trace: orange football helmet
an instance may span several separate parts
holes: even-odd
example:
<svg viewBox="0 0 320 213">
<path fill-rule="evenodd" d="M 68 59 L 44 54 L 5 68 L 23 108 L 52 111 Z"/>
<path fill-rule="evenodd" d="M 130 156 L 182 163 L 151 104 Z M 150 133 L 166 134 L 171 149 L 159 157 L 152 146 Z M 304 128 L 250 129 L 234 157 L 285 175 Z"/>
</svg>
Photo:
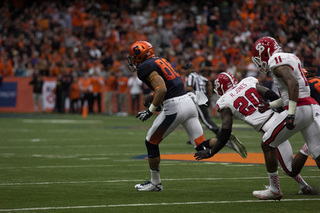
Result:
<svg viewBox="0 0 320 213">
<path fill-rule="evenodd" d="M 134 43 L 128 48 L 128 53 L 127 57 L 128 61 L 128 65 L 130 69 L 132 72 L 136 71 L 139 65 L 146 60 L 151 57 L 155 55 L 153 50 L 153 46 L 148 42 L 144 41 L 138 41 Z"/>
</svg>

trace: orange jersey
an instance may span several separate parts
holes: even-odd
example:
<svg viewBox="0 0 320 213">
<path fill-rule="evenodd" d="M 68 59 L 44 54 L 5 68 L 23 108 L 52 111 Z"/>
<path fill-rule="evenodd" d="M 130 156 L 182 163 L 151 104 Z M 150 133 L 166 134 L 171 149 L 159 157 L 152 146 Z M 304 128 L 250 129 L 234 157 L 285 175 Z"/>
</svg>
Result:
<svg viewBox="0 0 320 213">
<path fill-rule="evenodd" d="M 92 92 L 95 93 L 100 93 L 102 91 L 103 79 L 102 77 L 92 77 L 91 80 L 92 88 Z"/>
<path fill-rule="evenodd" d="M 80 82 L 80 86 L 82 90 L 83 91 L 92 91 L 91 79 L 86 79 L 82 78 L 84 79 L 80 79 L 79 84 Z"/>
<path fill-rule="evenodd" d="M 79 99 L 80 97 L 81 91 L 79 87 L 79 83 L 77 82 L 75 82 L 71 84 L 70 87 L 70 99 L 72 100 Z"/>
<path fill-rule="evenodd" d="M 106 81 L 106 91 L 115 91 L 116 89 L 116 77 L 114 76 L 109 76 Z"/>
<path fill-rule="evenodd" d="M 0 75 L 7 76 L 9 76 L 13 77 L 14 75 L 14 73 L 12 65 L 10 63 L 6 64 L 0 63 Z"/>
<path fill-rule="evenodd" d="M 126 77 L 120 77 L 122 78 L 117 78 L 117 82 L 118 88 L 119 93 L 122 94 L 126 92 L 127 91 L 128 83 L 128 78 Z"/>
</svg>

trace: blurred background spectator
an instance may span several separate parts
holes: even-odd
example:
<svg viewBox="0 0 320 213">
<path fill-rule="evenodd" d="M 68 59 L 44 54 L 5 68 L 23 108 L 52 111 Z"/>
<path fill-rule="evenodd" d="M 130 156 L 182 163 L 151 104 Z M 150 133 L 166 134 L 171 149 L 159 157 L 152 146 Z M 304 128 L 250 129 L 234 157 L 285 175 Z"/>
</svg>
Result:
<svg viewBox="0 0 320 213">
<path fill-rule="evenodd" d="M 116 115 L 120 116 L 124 116 L 128 115 L 128 77 L 124 76 L 122 70 L 121 70 L 117 72 L 117 92 L 116 96 L 117 98 L 118 114 Z"/>
<path fill-rule="evenodd" d="M 211 79 L 220 72 L 225 71 L 233 72 L 240 79 L 246 76 L 253 76 L 264 79 L 251 64 L 250 50 L 254 41 L 263 36 L 272 36 L 278 40 L 284 51 L 296 54 L 302 61 L 303 65 L 306 69 L 320 74 L 320 2 L 315 0 L 303 1 L 277 0 L 261 1 L 221 0 L 216 1 L 196 0 L 116 0 L 105 1 L 97 0 L 64 1 L 18 0 L 13 1 L 5 0 L 0 2 L 0 76 L 6 77 L 11 76 L 31 76 L 35 73 L 39 73 L 44 76 L 56 76 L 70 68 L 69 72 L 71 76 L 83 77 L 86 73 L 93 74 L 95 69 L 100 77 L 110 76 L 111 72 L 117 73 L 122 71 L 124 77 L 129 77 L 133 74 L 127 69 L 126 52 L 128 46 L 138 40 L 147 40 L 153 44 L 156 55 L 166 57 L 178 72 L 183 64 L 190 62 L 206 77 Z M 113 110 L 107 109 L 107 113 Z"/>
<path fill-rule="evenodd" d="M 86 106 L 88 107 L 88 111 L 89 113 L 93 113 L 93 99 L 92 86 L 92 82 L 90 78 L 88 73 L 85 73 L 83 78 L 79 81 L 79 86 L 81 93 L 80 97 L 81 99 L 81 113 L 85 105 Z"/>
<path fill-rule="evenodd" d="M 142 91 L 142 86 L 143 82 L 138 78 L 137 73 L 138 72 L 134 72 L 133 74 L 134 75 L 130 77 L 128 81 L 128 86 L 130 90 L 131 100 L 131 113 L 136 115 L 140 108 L 140 95 Z"/>
<path fill-rule="evenodd" d="M 81 92 L 79 84 L 79 81 L 77 76 L 75 76 L 71 85 L 70 86 L 70 110 L 68 110 L 72 113 L 80 113 L 81 105 L 80 98 Z"/>
<path fill-rule="evenodd" d="M 113 100 L 116 93 L 117 87 L 117 80 L 115 75 L 113 71 L 112 71 L 108 73 L 107 74 L 105 77 L 106 90 L 104 94 L 105 102 L 104 100 L 105 108 L 105 114 L 108 115 L 113 115 L 113 105 L 114 101 Z"/>
<path fill-rule="evenodd" d="M 99 75 L 99 71 L 95 69 L 92 75 L 91 80 L 93 96 L 93 106 L 96 102 L 97 103 L 98 113 L 101 113 L 102 111 L 101 101 L 102 97 L 101 95 L 102 93 L 102 86 L 104 85 L 104 81 L 103 77 Z"/>
<path fill-rule="evenodd" d="M 42 90 L 44 81 L 43 80 L 40 74 L 35 74 L 33 77 L 32 81 L 29 82 L 30 85 L 33 85 L 33 96 L 34 109 L 36 113 L 39 112 L 44 112 L 42 96 Z"/>
</svg>

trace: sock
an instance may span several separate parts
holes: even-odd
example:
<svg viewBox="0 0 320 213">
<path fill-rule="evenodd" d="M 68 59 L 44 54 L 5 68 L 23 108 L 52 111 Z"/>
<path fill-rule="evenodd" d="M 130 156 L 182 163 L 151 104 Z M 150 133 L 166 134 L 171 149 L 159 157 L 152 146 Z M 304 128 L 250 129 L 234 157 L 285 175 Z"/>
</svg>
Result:
<svg viewBox="0 0 320 213">
<path fill-rule="evenodd" d="M 269 188 L 272 192 L 277 193 L 281 192 L 280 191 L 280 185 L 279 180 L 278 171 L 277 171 L 273 173 L 268 173 L 269 177 L 270 188 Z"/>
<path fill-rule="evenodd" d="M 308 185 L 304 180 L 300 174 L 296 175 L 298 176 L 293 177 L 299 185 L 300 189 L 302 189 L 306 186 Z"/>
<path fill-rule="evenodd" d="M 157 185 L 161 183 L 159 168 L 157 169 L 150 169 L 151 175 L 151 182 L 153 185 Z"/>
<path fill-rule="evenodd" d="M 302 153 L 304 155 L 308 156 L 309 155 L 308 148 L 306 144 L 304 144 L 300 151 L 300 153 Z"/>
</svg>

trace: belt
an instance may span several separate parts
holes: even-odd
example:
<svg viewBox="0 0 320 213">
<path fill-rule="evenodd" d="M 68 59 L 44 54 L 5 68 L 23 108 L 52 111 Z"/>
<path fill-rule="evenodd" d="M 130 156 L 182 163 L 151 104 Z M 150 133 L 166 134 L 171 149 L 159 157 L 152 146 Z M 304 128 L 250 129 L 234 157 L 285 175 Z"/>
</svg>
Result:
<svg viewBox="0 0 320 213">
<path fill-rule="evenodd" d="M 166 101 L 163 101 L 164 104 L 170 102 L 172 102 L 182 100 L 189 97 L 189 95 L 185 94 L 186 95 L 179 96 L 165 100 Z"/>
</svg>

